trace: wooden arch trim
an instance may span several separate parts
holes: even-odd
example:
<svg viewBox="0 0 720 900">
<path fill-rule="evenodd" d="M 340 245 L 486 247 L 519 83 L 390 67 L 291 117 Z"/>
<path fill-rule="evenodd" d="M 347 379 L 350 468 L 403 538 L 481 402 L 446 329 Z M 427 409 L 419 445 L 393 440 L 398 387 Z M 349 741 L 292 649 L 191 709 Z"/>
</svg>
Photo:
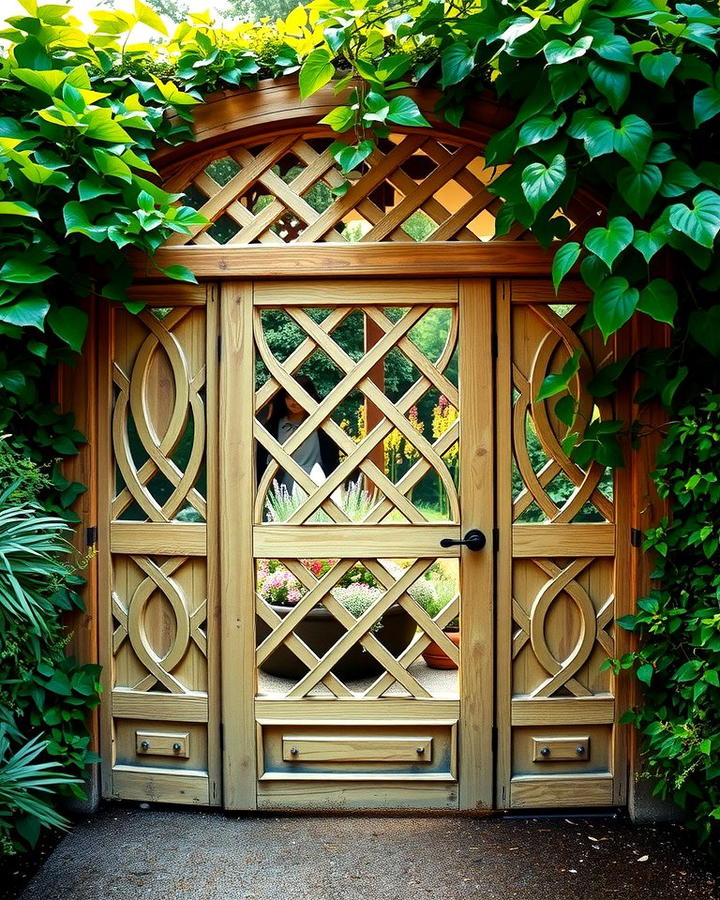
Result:
<svg viewBox="0 0 720 900">
<path fill-rule="evenodd" d="M 545 250 L 532 240 L 500 240 L 471 242 L 453 241 L 338 243 L 290 243 L 282 245 L 181 246 L 160 248 L 153 261 L 159 266 L 186 265 L 200 278 L 325 277 L 356 275 L 398 277 L 410 269 L 420 275 L 515 275 L 534 276 L 550 274 L 553 250 Z M 258 140 L 271 140 L 283 135 L 305 133 L 330 134 L 330 129 L 317 123 L 342 100 L 327 85 L 303 103 L 295 78 L 261 81 L 256 89 L 243 88 L 214 94 L 194 109 L 194 144 L 159 148 L 152 159 L 170 190 L 182 189 L 184 172 L 196 169 L 199 161 L 217 159 L 223 149 Z M 476 146 L 481 153 L 490 137 L 513 121 L 514 111 L 487 91 L 470 104 L 463 126 L 455 129 L 434 112 L 440 93 L 426 88 L 409 91 L 432 126 L 425 132 L 428 136 Z M 161 280 L 161 276 L 152 261 L 134 254 L 131 258 L 137 280 Z M 585 220 L 602 206 L 595 198 L 583 194 L 577 198 L 577 208 Z M 421 130 L 397 127 L 397 133 L 416 134 Z"/>
</svg>

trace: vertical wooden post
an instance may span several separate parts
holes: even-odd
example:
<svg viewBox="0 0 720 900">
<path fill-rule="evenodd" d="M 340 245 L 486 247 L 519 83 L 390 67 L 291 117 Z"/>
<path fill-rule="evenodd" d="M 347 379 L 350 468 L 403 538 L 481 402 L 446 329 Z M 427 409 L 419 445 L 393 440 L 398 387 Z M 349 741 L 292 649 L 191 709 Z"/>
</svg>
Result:
<svg viewBox="0 0 720 900">
<path fill-rule="evenodd" d="M 72 510 L 81 518 L 72 538 L 78 561 L 87 559 L 87 564 L 79 573 L 87 580 L 82 592 L 85 611 L 68 614 L 65 618 L 65 624 L 72 633 L 66 650 L 82 664 L 98 662 L 98 614 L 97 557 L 93 549 L 96 541 L 98 518 L 97 466 L 98 440 L 98 320 L 95 298 L 91 298 L 79 305 L 88 313 L 88 330 L 82 352 L 78 357 L 75 365 L 61 365 L 58 370 L 57 385 L 57 400 L 62 411 L 74 413 L 75 427 L 87 437 L 87 443 L 81 446 L 79 453 L 63 462 L 61 470 L 67 479 L 83 483 L 88 488 L 75 502 Z M 91 748 L 97 752 L 99 747 L 99 713 L 96 708 L 88 714 L 88 725 L 91 737 Z"/>
<path fill-rule="evenodd" d="M 254 413 L 253 293 L 251 283 L 230 282 L 222 284 L 220 313 L 222 350 L 220 369 L 219 421 L 220 565 L 222 624 L 222 665 L 224 744 L 224 806 L 228 809 L 256 809 L 256 757 L 254 700 L 256 692 L 255 641 L 255 584 L 253 550 L 253 505 L 255 490 L 253 425 Z"/>
<path fill-rule="evenodd" d="M 650 476 L 656 465 L 656 454 L 664 436 L 662 426 L 667 420 L 667 414 L 658 401 L 647 404 L 628 404 L 628 413 L 648 432 L 640 438 L 639 447 L 630 454 L 630 474 L 628 487 L 631 494 L 630 526 L 635 543 L 639 542 L 643 533 L 657 524 L 668 509 L 667 501 L 661 499 Z M 630 559 L 631 563 L 630 582 L 633 591 L 628 606 L 621 614 L 635 612 L 637 599 L 648 595 L 654 585 L 650 577 L 654 564 L 653 555 L 642 551 L 641 547 L 633 547 Z M 645 347 L 658 348 L 669 346 L 670 328 L 648 319 L 638 322 L 634 316 L 632 322 L 632 350 L 637 351 Z M 634 789 L 634 774 L 639 771 L 639 736 L 633 727 L 628 736 L 630 795 Z M 625 708 L 635 706 L 640 700 L 640 687 L 636 678 L 625 673 L 622 696 Z M 625 653 L 637 647 L 636 635 L 625 632 Z M 637 372 L 631 389 L 634 394 L 641 382 L 641 374 Z"/>
<path fill-rule="evenodd" d="M 499 353 L 495 364 L 496 378 L 495 391 L 496 439 L 495 448 L 497 456 L 495 510 L 499 542 L 496 566 L 496 601 L 497 605 L 495 651 L 497 655 L 496 678 L 496 785 L 495 806 L 501 809 L 509 807 L 512 754 L 511 698 L 512 694 L 512 607 L 508 599 L 512 597 L 512 528 L 513 506 L 512 477 L 512 385 L 511 364 L 513 352 L 511 318 L 511 281 L 504 280 L 496 282 L 496 300 L 495 323 Z"/>
<path fill-rule="evenodd" d="M 459 359 L 460 418 L 461 520 L 463 531 L 476 527 L 486 534 L 489 543 L 481 552 L 474 552 L 462 547 L 460 569 L 461 579 L 460 762 L 459 808 L 472 810 L 491 809 L 493 804 L 492 726 L 493 722 L 493 575 L 494 567 L 492 537 L 494 522 L 493 498 L 494 489 L 493 361 L 491 352 L 492 318 L 491 285 L 489 280 L 466 280 L 459 283 L 460 354 Z"/>
</svg>

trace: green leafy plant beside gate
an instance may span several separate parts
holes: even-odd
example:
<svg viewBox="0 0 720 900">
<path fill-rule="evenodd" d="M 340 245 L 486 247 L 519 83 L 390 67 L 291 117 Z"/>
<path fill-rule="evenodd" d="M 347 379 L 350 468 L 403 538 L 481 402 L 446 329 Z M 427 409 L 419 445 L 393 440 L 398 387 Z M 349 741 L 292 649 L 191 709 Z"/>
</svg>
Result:
<svg viewBox="0 0 720 900">
<path fill-rule="evenodd" d="M 70 526 L 61 518 L 46 514 L 37 500 L 53 486 L 49 477 L 31 462 L 17 457 L 4 442 L 0 447 L 0 669 L 0 852 L 9 853 L 35 845 L 42 827 L 59 827 L 67 823 L 55 809 L 58 795 L 85 797 L 79 783 L 87 764 L 98 759 L 89 749 L 90 739 L 85 722 L 88 711 L 99 701 L 98 665 L 78 665 L 66 653 L 67 638 L 61 616 L 82 606 L 77 591 L 84 581 L 68 563 Z"/>
<path fill-rule="evenodd" d="M 158 143 L 189 140 L 192 108 L 206 93 L 297 72 L 303 98 L 333 81 L 339 104 L 324 120 L 339 134 L 334 153 L 350 180 L 391 127 L 428 126 L 407 88 L 417 85 L 440 88 L 439 110 L 451 124 L 460 124 L 468 101 L 488 89 L 515 110 L 513 121 L 487 144 L 487 164 L 504 167 L 491 187 L 504 203 L 496 220 L 499 237 L 519 221 L 545 246 L 555 246 L 554 284 L 578 270 L 594 294 L 586 323 L 608 338 L 632 319 L 672 324 L 672 346 L 602 370 L 591 389 L 607 396 L 638 367 L 645 373 L 643 399 L 660 397 L 673 421 L 705 426 L 715 413 L 697 400 L 703 391 L 718 392 L 720 258 L 716 250 L 720 219 L 720 167 L 716 158 L 720 88 L 717 4 L 645 0 L 573 0 L 387 3 L 380 0 L 318 0 L 275 24 L 219 31 L 208 16 L 196 16 L 168 37 L 158 16 L 138 0 L 133 12 L 93 12 L 96 32 L 86 36 L 63 7 L 22 0 L 25 11 L 7 22 L 0 74 L 0 431 L 23 457 L 51 463 L 75 452 L 82 437 L 48 399 L 55 366 L 81 349 L 87 322 L 81 301 L 92 293 L 126 302 L 130 273 L 123 254 L 132 247 L 150 254 L 169 236 L 199 221 L 197 212 L 159 188 L 149 156 Z M 640 655 L 617 663 L 634 667 L 649 689 L 636 720 L 645 733 L 649 767 L 697 817 L 705 834 L 717 809 L 713 785 L 718 761 L 718 698 L 708 654 L 717 565 L 716 520 L 694 527 L 711 487 L 706 477 L 718 456 L 712 439 L 695 482 L 693 439 L 673 425 L 666 442 L 659 477 L 672 507 L 673 521 L 648 537 L 662 561 L 663 591 L 642 604 L 639 618 L 629 623 L 647 638 Z M 574 398 L 566 396 L 577 359 L 542 387 L 571 433 L 566 446 L 579 462 L 621 463 L 616 436 L 632 423 L 577 422 Z M 566 240 L 572 198 L 588 188 L 607 201 L 607 210 L 582 240 Z M 65 481 L 56 467 L 42 501 L 63 516 L 83 487 Z M 161 45 L 133 44 L 132 34 L 138 23 L 160 32 Z M 192 281 L 191 272 L 172 266 L 167 276 Z M 679 687 L 670 706 L 663 685 Z"/>
</svg>

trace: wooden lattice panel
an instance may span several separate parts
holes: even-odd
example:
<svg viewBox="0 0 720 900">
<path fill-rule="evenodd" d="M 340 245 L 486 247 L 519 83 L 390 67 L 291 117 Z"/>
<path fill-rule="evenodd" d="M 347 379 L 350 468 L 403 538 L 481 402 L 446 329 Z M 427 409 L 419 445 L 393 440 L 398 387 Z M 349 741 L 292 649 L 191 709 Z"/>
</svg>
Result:
<svg viewBox="0 0 720 900">
<path fill-rule="evenodd" d="M 413 499 L 413 492 L 430 477 L 445 501 L 447 525 L 460 523 L 457 471 L 460 425 L 456 351 L 458 340 L 457 282 L 401 283 L 391 292 L 384 283 L 365 283 L 355 287 L 330 283 L 300 290 L 275 285 L 255 286 L 254 339 L 257 360 L 263 372 L 255 397 L 255 437 L 260 447 L 255 504 L 256 556 L 266 555 L 289 576 L 302 596 L 284 619 L 258 594 L 255 608 L 260 626 L 256 663 L 259 669 L 279 647 L 286 647 L 308 670 L 285 694 L 293 699 L 316 693 L 320 685 L 334 697 L 380 697 L 389 689 L 414 698 L 430 698 L 430 692 L 408 671 L 433 640 L 458 664 L 459 650 L 441 629 L 459 615 L 458 593 L 432 619 L 412 596 L 427 571 L 436 563 L 441 533 L 427 509 Z M 296 634 L 297 627 L 320 604 L 345 630 L 332 648 L 320 658 Z M 354 567 L 362 569 L 378 588 L 378 601 L 356 619 L 333 594 L 335 589 Z M 350 690 L 332 670 L 354 647 L 362 647 L 384 670 L 369 688 Z M 316 432 L 323 432 L 340 453 L 339 466 L 316 480 L 293 457 Z M 418 634 L 396 658 L 374 636 L 385 613 L 398 604 L 410 617 Z M 284 444 L 269 429 L 269 411 L 277 398 L 287 393 L 307 414 Z M 414 341 L 415 329 L 443 310 L 443 338 L 435 358 L 428 358 Z M 277 497 L 281 478 L 291 478 L 297 498 L 282 521 L 273 518 L 269 495 Z M 431 399 L 444 414 L 443 424 L 425 435 L 417 420 L 417 404 Z M 362 432 L 352 434 L 348 423 L 338 423 L 338 408 L 354 397 L 364 411 Z M 273 351 L 263 316 L 273 310 L 275 341 L 293 325 L 295 338 L 283 355 Z M 332 362 L 334 381 L 320 397 L 303 379 Z M 366 504 L 360 515 L 351 515 L 342 499 L 349 485 L 365 486 Z M 390 397 L 385 378 L 391 361 L 407 375 L 401 396 Z M 329 569 L 320 576 L 312 573 L 304 562 L 326 558 Z M 393 474 L 393 454 L 404 440 L 403 470 Z M 402 565 L 382 558 L 385 554 L 403 558 Z M 373 554 L 361 548 L 369 543 L 377 548 Z M 421 302 L 432 294 L 437 303 Z"/>
<path fill-rule="evenodd" d="M 205 155 L 169 180 L 171 190 L 186 191 L 188 201 L 210 220 L 208 225 L 193 227 L 191 235 L 176 235 L 166 244 L 207 246 L 362 241 L 473 241 L 493 239 L 500 200 L 486 189 L 498 169 L 487 169 L 477 147 L 452 143 L 418 132 L 407 135 L 390 135 L 352 175 L 349 189 L 342 193 L 346 181 L 328 148 L 334 138 L 292 134 L 279 137 L 267 145 L 235 147 L 210 160 Z M 516 239 L 525 233 L 518 226 L 504 239 Z"/>
</svg>

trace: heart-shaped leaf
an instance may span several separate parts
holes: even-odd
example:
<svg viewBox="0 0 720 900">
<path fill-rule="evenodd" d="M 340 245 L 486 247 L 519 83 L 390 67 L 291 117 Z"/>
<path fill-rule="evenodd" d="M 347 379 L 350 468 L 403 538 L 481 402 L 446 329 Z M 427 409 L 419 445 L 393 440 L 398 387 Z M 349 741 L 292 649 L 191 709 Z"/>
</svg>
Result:
<svg viewBox="0 0 720 900">
<path fill-rule="evenodd" d="M 626 160 L 638 171 L 642 169 L 647 158 L 653 135 L 651 126 L 643 119 L 636 115 L 632 114 L 623 118 L 619 127 L 614 129 L 613 146 L 615 151 Z"/>
<path fill-rule="evenodd" d="M 538 212 L 545 203 L 557 192 L 564 180 L 567 174 L 565 157 L 557 154 L 549 167 L 540 162 L 530 164 L 523 170 L 521 182 L 523 193 L 534 213 Z"/>
<path fill-rule="evenodd" d="M 556 294 L 563 279 L 571 269 L 577 260 L 581 250 L 580 244 L 576 242 L 569 242 L 561 246 L 555 254 L 552 266 L 552 277 L 554 288 Z"/>
<path fill-rule="evenodd" d="M 684 204 L 676 204 L 671 207 L 669 212 L 670 222 L 673 227 L 700 245 L 709 249 L 713 247 L 715 237 L 720 229 L 720 196 L 712 191 L 707 190 L 700 193 L 694 198 L 692 210 Z"/>
<path fill-rule="evenodd" d="M 664 52 L 657 55 L 650 53 L 646 53 L 641 57 L 639 65 L 641 73 L 645 78 L 661 87 L 664 87 L 673 71 L 680 63 L 680 57 L 670 52 Z"/>
<path fill-rule="evenodd" d="M 630 90 L 630 79 L 629 70 L 623 65 L 593 59 L 588 66 L 588 72 L 591 79 L 597 88 L 607 99 L 613 111 L 616 114 L 627 98 Z"/>
<path fill-rule="evenodd" d="M 519 132 L 519 138 L 516 149 L 532 145 L 551 138 L 555 136 L 566 120 L 566 114 L 562 113 L 555 119 L 547 115 L 542 115 L 531 118 L 528 122 L 524 123 Z"/>
<path fill-rule="evenodd" d="M 644 216 L 662 183 L 662 175 L 660 169 L 652 164 L 646 164 L 638 173 L 633 167 L 625 167 L 618 173 L 617 182 L 623 198 L 632 209 L 636 211 L 639 215 Z"/>
<path fill-rule="evenodd" d="M 334 74 L 334 68 L 329 51 L 323 48 L 316 48 L 310 52 L 303 62 L 299 75 L 299 86 L 301 99 L 304 100 L 329 82 Z"/>
<path fill-rule="evenodd" d="M 696 125 L 702 124 L 717 116 L 720 111 L 720 91 L 713 87 L 709 87 L 699 91 L 695 96 L 693 102 L 693 108 Z"/>
<path fill-rule="evenodd" d="M 589 250 L 605 262 L 609 270 L 619 254 L 631 244 L 635 230 L 627 218 L 619 216 L 610 220 L 607 228 L 598 227 L 590 230 L 585 238 L 584 243 Z"/>
<path fill-rule="evenodd" d="M 650 316 L 657 321 L 672 325 L 678 306 L 678 298 L 676 290 L 665 278 L 655 278 L 646 287 L 641 290 L 639 299 L 636 309 Z"/>
<path fill-rule="evenodd" d="M 630 285 L 624 277 L 614 276 L 606 278 L 594 295 L 592 306 L 595 321 L 600 329 L 605 341 L 632 317 L 639 300 L 639 291 Z"/>
<path fill-rule="evenodd" d="M 720 357 L 720 305 L 715 305 L 706 310 L 696 310 L 691 314 L 689 322 L 689 330 L 694 339 L 702 346 L 706 348 L 713 356 Z"/>
</svg>

